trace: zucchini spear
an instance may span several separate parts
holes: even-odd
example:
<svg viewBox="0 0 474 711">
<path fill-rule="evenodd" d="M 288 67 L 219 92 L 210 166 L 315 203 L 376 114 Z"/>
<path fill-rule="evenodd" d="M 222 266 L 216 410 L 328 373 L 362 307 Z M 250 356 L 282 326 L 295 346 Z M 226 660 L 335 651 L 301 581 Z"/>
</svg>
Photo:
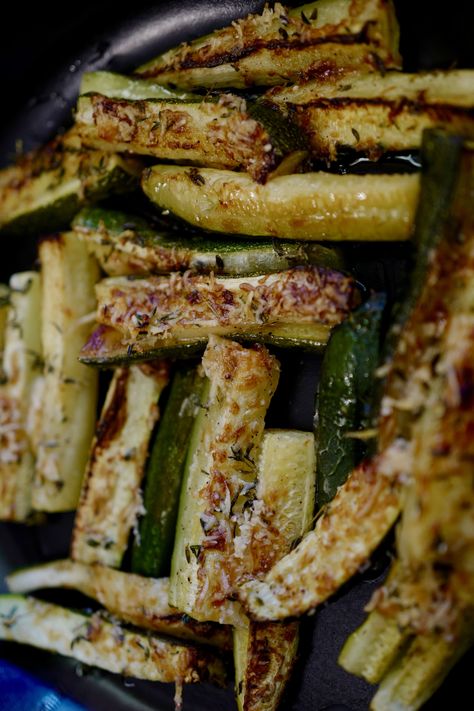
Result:
<svg viewBox="0 0 474 711">
<path fill-rule="evenodd" d="M 113 567 L 119 567 L 126 549 L 131 530 L 137 524 L 142 505 L 140 488 L 151 435 L 159 414 L 157 404 L 161 393 L 168 382 L 169 368 L 167 363 L 160 361 L 143 365 L 115 369 L 97 427 L 86 471 L 72 536 L 71 558 L 86 563 L 99 563 Z"/>
<path fill-rule="evenodd" d="M 189 350 L 195 353 L 204 346 L 211 334 L 264 342 L 274 342 L 284 346 L 303 346 L 317 348 L 326 342 L 331 328 L 342 320 L 358 302 L 359 296 L 354 281 L 341 273 L 323 268 L 307 266 L 255 277 L 225 278 L 174 274 L 168 277 L 153 276 L 140 279 L 121 277 L 105 279 L 97 285 L 98 308 L 97 321 L 101 324 L 81 351 L 81 361 L 101 365 L 119 360 L 148 359 L 169 353 L 184 354 Z"/>
<path fill-rule="evenodd" d="M 235 276 L 260 274 L 284 270 L 297 265 L 313 264 L 334 269 L 342 269 L 344 265 L 342 257 L 336 249 L 312 242 L 300 242 L 281 240 L 276 243 L 268 240 L 246 240 L 227 237 L 209 239 L 205 236 L 169 231 L 156 231 L 149 222 L 138 216 L 97 207 L 87 207 L 80 211 L 73 221 L 73 228 L 84 240 L 90 252 L 95 255 L 104 271 L 111 276 L 152 273 L 157 274 L 189 270 L 200 273 Z"/>
<path fill-rule="evenodd" d="M 299 130 L 276 110 L 228 93 L 216 98 L 196 97 L 187 101 L 159 99 L 134 100 L 109 98 L 100 94 L 89 94 L 79 97 L 75 118 L 75 128 L 84 146 L 116 153 L 127 152 L 152 156 L 156 158 L 219 168 L 240 169 L 248 171 L 256 181 L 265 182 L 269 173 L 277 168 L 283 158 L 295 151 L 301 151 L 304 158 L 306 146 Z M 198 171 L 190 170 L 198 184 L 200 180 Z"/>
<path fill-rule="evenodd" d="M 17 164 L 0 171 L 0 232 L 15 235 L 25 235 L 51 232 L 68 228 L 73 215 L 83 206 L 107 197 L 111 194 L 127 192 L 135 188 L 142 166 L 138 160 L 100 151 L 73 150 L 78 147 L 78 138 L 71 132 L 40 149 L 21 158 Z"/>
<path fill-rule="evenodd" d="M 274 89 L 267 93 L 265 98 L 293 119 L 307 138 L 315 157 L 326 160 L 334 160 L 349 149 L 367 154 L 372 158 L 378 158 L 384 153 L 420 149 L 423 130 L 432 127 L 444 127 L 454 133 L 472 135 L 474 131 L 474 70 L 450 70 L 411 74 L 392 71 L 381 74 L 377 73 L 354 75 L 346 79 L 336 78 L 331 81 L 312 80 L 301 85 Z"/>
<path fill-rule="evenodd" d="M 3 296 L 2 314 L 7 317 L 2 369 L 6 381 L 0 385 L 0 520 L 25 521 L 31 510 L 31 493 L 34 474 L 34 462 L 36 435 L 36 427 L 34 413 L 38 390 L 42 382 L 42 353 L 40 333 L 41 290 L 40 275 L 36 272 L 24 272 L 11 275 L 9 290 Z"/>
<path fill-rule="evenodd" d="M 53 512 L 73 510 L 78 502 L 82 479 L 92 439 L 96 415 L 97 391 L 97 375 L 78 361 L 78 352 L 90 330 L 88 319 L 95 306 L 94 285 L 98 277 L 98 267 L 79 238 L 71 232 L 44 238 L 39 247 L 42 284 L 41 329 L 43 356 L 45 365 L 44 386 L 39 414 L 37 457 L 33 490 L 33 509 Z"/>
<path fill-rule="evenodd" d="M 89 616 L 32 598 L 9 594 L 0 596 L 0 639 L 27 644 L 73 658 L 85 664 L 129 677 L 165 682 L 174 682 L 178 684 L 208 680 L 223 684 L 226 676 L 222 661 L 210 651 L 177 643 L 153 634 L 146 634 L 126 629 L 116 622 L 107 621 L 99 612 Z"/>
<path fill-rule="evenodd" d="M 315 455 L 314 436 L 310 433 L 287 430 L 266 430 L 263 437 L 260 456 L 258 462 L 258 473 L 255 499 L 249 508 L 235 540 L 236 552 L 246 574 L 258 575 L 263 572 L 276 560 L 289 551 L 294 542 L 306 533 L 311 525 L 314 507 L 315 479 Z M 245 625 L 234 628 L 234 657 L 237 701 L 240 711 L 273 711 L 277 708 L 294 663 L 298 647 L 299 625 L 298 621 L 282 622 L 257 622 L 248 620 Z"/>
<path fill-rule="evenodd" d="M 212 336 L 203 358 L 203 369 L 210 382 L 204 394 L 201 411 L 194 425 L 187 457 L 185 478 L 183 482 L 170 577 L 170 604 L 199 620 L 241 625 L 246 622 L 237 603 L 227 599 L 234 586 L 234 573 L 231 557 L 234 551 L 234 521 L 239 521 L 243 504 L 251 495 L 257 473 L 256 464 L 264 429 L 264 417 L 278 380 L 279 364 L 263 346 L 244 348 L 236 343 Z"/>
<path fill-rule="evenodd" d="M 399 67 L 401 61 L 398 51 L 398 26 L 392 2 L 383 0 L 321 0 L 290 9 L 277 2 L 272 7 L 266 6 L 261 13 L 235 20 L 231 25 L 173 49 L 141 66 L 136 72 L 140 76 L 154 79 L 161 84 L 171 84 L 184 88 L 200 86 L 213 88 L 230 86 L 242 88 L 254 85 L 272 85 L 293 82 L 307 76 L 338 76 L 356 71 L 377 69 L 380 65 Z"/>
<path fill-rule="evenodd" d="M 149 199 L 161 210 L 169 211 L 194 226 L 212 231 L 253 236 L 266 236 L 289 239 L 345 241 L 350 240 L 384 241 L 409 239 L 412 234 L 419 190 L 419 176 L 415 174 L 368 174 L 362 175 L 319 172 L 278 176 L 261 186 L 247 175 L 224 170 L 200 169 L 196 180 L 196 172 L 182 166 L 157 165 L 143 171 L 142 188 Z"/>
<path fill-rule="evenodd" d="M 168 604 L 169 578 L 153 579 L 119 571 L 99 564 L 88 565 L 67 559 L 33 566 L 17 570 L 8 576 L 6 580 L 9 590 L 14 593 L 29 593 L 36 590 L 50 588 L 68 588 L 77 590 L 100 603 L 106 610 L 119 619 L 139 627 L 152 630 L 158 633 L 219 647 L 223 649 L 231 649 L 231 637 L 229 628 L 211 623 L 198 623 L 190 618 L 182 615 Z"/>
</svg>

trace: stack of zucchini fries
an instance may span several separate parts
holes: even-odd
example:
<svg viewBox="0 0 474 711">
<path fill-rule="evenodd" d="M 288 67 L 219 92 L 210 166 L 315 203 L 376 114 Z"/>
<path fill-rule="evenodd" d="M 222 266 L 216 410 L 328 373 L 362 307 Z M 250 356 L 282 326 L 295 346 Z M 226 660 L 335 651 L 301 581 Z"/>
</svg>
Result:
<svg viewBox="0 0 474 711">
<path fill-rule="evenodd" d="M 371 600 L 365 623 L 349 637 L 339 656 L 343 668 L 379 685 L 370 707 L 376 711 L 413 711 L 429 698 L 474 639 L 474 371 L 471 363 L 474 350 L 474 69 L 403 73 L 396 13 L 391 0 L 319 0 L 294 9 L 274 3 L 207 36 L 171 50 L 124 76 L 103 71 L 84 74 L 72 126 L 61 136 L 0 172 L 0 232 L 38 238 L 39 270 L 15 273 L 0 291 L 0 519 L 24 524 L 57 512 L 76 511 L 69 558 L 14 571 L 7 578 L 10 594 L 0 595 L 0 638 L 33 645 L 121 675 L 176 684 L 175 707 L 182 708 L 182 684 L 207 680 L 225 686 L 233 653 L 236 704 L 241 711 L 274 711 L 280 704 L 297 655 L 300 618 L 323 603 L 364 566 L 392 527 L 396 527 L 395 555 L 387 579 Z M 280 377 L 279 348 L 319 353 L 321 367 L 313 432 L 267 428 L 265 418 Z M 344 242 L 408 242 L 413 244 L 412 282 L 397 307 L 356 279 Z M 28 593 L 60 587 L 75 589 L 98 604 L 93 614 L 62 607 Z M 398 169 L 384 172 L 387 156 L 396 156 Z"/>
</svg>

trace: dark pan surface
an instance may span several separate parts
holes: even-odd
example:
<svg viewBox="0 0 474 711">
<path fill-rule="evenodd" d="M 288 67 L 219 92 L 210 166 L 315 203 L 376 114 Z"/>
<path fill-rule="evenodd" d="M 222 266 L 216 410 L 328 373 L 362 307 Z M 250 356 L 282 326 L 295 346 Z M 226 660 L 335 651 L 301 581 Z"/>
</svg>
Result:
<svg viewBox="0 0 474 711">
<path fill-rule="evenodd" d="M 94 3 L 90 1 L 62 6 L 60 13 L 45 2 L 25 11 L 25 6 L 10 7 L 10 23 L 4 25 L 0 56 L 3 78 L 0 144 L 1 166 L 12 160 L 18 140 L 26 150 L 39 145 L 69 123 L 82 72 L 102 68 L 125 71 L 178 43 L 198 36 L 262 6 L 261 0 L 173 0 L 152 3 L 136 2 L 123 9 L 115 2 Z M 374 690 L 366 683 L 344 672 L 335 662 L 344 639 L 364 618 L 363 607 L 384 576 L 388 559 L 387 544 L 374 555 L 372 566 L 352 581 L 313 616 L 304 618 L 300 657 L 282 708 L 292 711 L 366 711 Z M 34 672 L 92 711 L 174 709 L 172 686 L 133 681 L 81 667 L 76 663 L 28 648 L 0 643 L 0 656 Z M 402 31 L 401 45 L 407 69 L 474 65 L 471 29 L 465 2 L 454 2 L 442 12 L 426 1 L 415 3 L 403 0 L 396 2 Z M 10 569 L 67 555 L 72 515 L 55 515 L 45 527 L 0 524 L 0 589 L 4 590 L 3 577 Z M 317 357 L 281 355 L 285 373 L 267 424 L 310 429 L 318 369 Z M 185 688 L 184 708 L 193 711 L 231 711 L 235 708 L 232 692 L 205 685 Z M 473 656 L 459 664 L 439 691 L 426 706 L 426 711 L 441 711 L 453 705 L 462 709 L 459 692 Z M 35 245 L 13 243 L 3 244 L 0 279 L 5 280 L 13 270 L 31 268 L 35 257 Z M 387 276 L 386 266 L 375 254 L 371 274 Z M 74 605 L 73 598 L 61 591 L 53 599 Z M 388 259 L 398 269 L 404 260 L 394 261 L 389 254 Z"/>
</svg>

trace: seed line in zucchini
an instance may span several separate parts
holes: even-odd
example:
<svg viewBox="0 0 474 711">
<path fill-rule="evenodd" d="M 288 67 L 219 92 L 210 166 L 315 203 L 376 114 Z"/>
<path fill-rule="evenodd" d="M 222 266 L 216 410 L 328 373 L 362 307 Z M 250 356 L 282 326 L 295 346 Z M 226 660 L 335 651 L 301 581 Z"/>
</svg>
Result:
<svg viewBox="0 0 474 711">
<path fill-rule="evenodd" d="M 333 330 L 324 354 L 319 382 L 315 418 L 315 425 L 317 445 L 317 496 L 318 508 L 327 503 L 333 498 L 338 487 L 343 484 L 349 474 L 361 460 L 366 450 L 364 442 L 352 435 L 369 426 L 370 409 L 373 395 L 375 372 L 379 359 L 381 322 L 385 301 L 384 295 L 374 295 L 349 315 L 345 321 Z"/>
<path fill-rule="evenodd" d="M 223 94 L 218 99 L 198 97 L 185 101 L 160 99 L 132 100 L 112 98 L 98 94 L 90 94 L 79 97 L 75 118 L 75 128 L 84 146 L 116 153 L 126 152 L 151 156 L 155 158 L 219 168 L 247 170 L 256 181 L 263 182 L 288 153 L 305 150 L 306 145 L 301 132 L 276 109 L 254 104 L 232 94 Z M 190 169 L 190 175 L 200 184 L 199 171 Z"/>
<path fill-rule="evenodd" d="M 276 243 L 268 240 L 244 240 L 226 236 L 210 239 L 203 235 L 198 236 L 174 231 L 157 231 L 145 220 L 138 216 L 97 207 L 87 207 L 80 211 L 73 221 L 73 228 L 85 241 L 90 252 L 95 255 L 104 271 L 111 276 L 153 273 L 165 273 L 190 270 L 194 272 L 233 276 L 262 274 L 286 269 L 298 265 L 314 264 L 334 269 L 344 269 L 344 262 L 338 250 L 317 243 L 280 240 Z"/>
<path fill-rule="evenodd" d="M 264 580 L 245 583 L 240 597 L 257 619 L 278 619 L 301 613 L 321 603 L 358 570 L 385 535 L 400 514 L 406 483 L 414 471 L 416 423 L 424 412 L 428 420 L 437 408 L 424 409 L 438 377 L 432 370 L 447 345 L 445 333 L 449 323 L 458 312 L 463 295 L 470 299 L 471 287 L 466 288 L 471 276 L 468 266 L 473 232 L 470 227 L 469 206 L 460 180 L 453 182 L 451 173 L 445 177 L 444 187 L 440 191 L 446 209 L 437 209 L 438 220 L 435 230 L 427 204 L 420 209 L 417 230 L 426 251 L 429 245 L 423 241 L 425 229 L 430 231 L 433 248 L 428 262 L 429 266 L 417 299 L 412 304 L 411 314 L 401 328 L 398 344 L 388 364 L 378 428 L 378 450 L 376 455 L 353 470 L 316 522 L 316 526 L 296 548 L 273 567 Z M 447 165 L 443 151 L 434 152 L 435 143 L 451 142 L 454 153 L 459 157 L 459 140 L 430 131 L 426 137 L 426 150 L 432 159 L 425 172 L 423 196 L 436 206 L 436 183 L 441 165 Z M 457 167 L 467 170 L 472 152 L 466 143 L 464 154 Z M 442 325 L 439 321 L 440 308 L 445 317 Z M 466 237 L 459 241 L 460 229 Z"/>
<path fill-rule="evenodd" d="M 109 387 L 96 432 L 86 471 L 72 536 L 71 558 L 86 563 L 99 563 L 113 567 L 119 567 L 126 549 L 131 531 L 138 522 L 138 516 L 143 510 L 140 490 L 151 434 L 159 416 L 158 401 L 161 393 L 168 382 L 169 366 L 164 360 L 151 363 L 116 369 Z"/>
<path fill-rule="evenodd" d="M 199 623 L 182 615 L 168 604 L 169 578 L 153 579 L 119 571 L 99 564 L 88 565 L 67 559 L 40 564 L 17 570 L 8 576 L 6 580 L 10 593 L 30 593 L 36 590 L 50 588 L 68 588 L 76 590 L 97 601 L 109 612 L 121 620 L 141 628 L 150 629 L 161 634 L 188 640 L 195 643 L 203 643 L 229 650 L 232 645 L 230 630 L 225 626 L 208 623 Z"/>
<path fill-rule="evenodd" d="M 109 621 L 100 613 L 89 616 L 49 603 L 18 595 L 0 595 L 0 639 L 27 644 L 75 659 L 85 664 L 125 676 L 153 681 L 185 683 L 209 680 L 222 684 L 225 679 L 225 673 L 221 659 L 210 651 L 170 641 L 153 634 L 145 634 L 127 629 L 116 622 Z"/>
<path fill-rule="evenodd" d="M 40 243 L 39 252 L 42 284 L 41 333 L 44 364 L 44 388 L 38 404 L 38 434 L 36 467 L 32 496 L 33 509 L 54 512 L 71 510 L 76 508 L 95 424 L 97 396 L 97 375 L 78 361 L 79 349 L 90 332 L 89 318 L 95 307 L 94 285 L 98 277 L 98 266 L 81 241 L 74 233 L 65 233 L 46 238 Z"/>
<path fill-rule="evenodd" d="M 299 127 L 308 140 L 313 155 L 319 159 L 334 160 L 349 149 L 366 154 L 373 159 L 381 157 L 383 153 L 420 149 L 423 130 L 432 127 L 445 127 L 454 133 L 472 135 L 474 130 L 473 100 L 474 71 L 461 69 L 411 74 L 389 71 L 384 74 L 366 73 L 351 76 L 347 81 L 336 78 L 330 81 L 313 80 L 298 87 L 293 86 L 274 89 L 267 93 L 266 99 L 288 115 Z"/>
<path fill-rule="evenodd" d="M 326 172 L 316 172 L 279 176 L 262 185 L 243 173 L 207 168 L 199 169 L 200 180 L 196 181 L 194 173 L 184 166 L 156 165 L 143 171 L 142 188 L 149 199 L 161 210 L 170 212 L 194 226 L 210 231 L 250 236 L 263 236 L 290 239 L 344 241 L 352 240 L 373 241 L 399 241 L 409 239 L 412 235 L 418 198 L 420 177 L 416 174 L 337 174 Z"/>
<path fill-rule="evenodd" d="M 24 521 L 31 511 L 31 495 L 34 472 L 36 430 L 35 415 L 36 393 L 42 382 L 42 354 L 40 329 L 41 321 L 41 292 L 40 275 L 36 272 L 24 272 L 11 275 L 9 288 L 5 293 L 5 302 L 1 307 L 2 316 L 6 318 L 2 367 L 4 381 L 0 387 L 0 520 Z"/>
<path fill-rule="evenodd" d="M 71 133 L 26 156 L 16 164 L 0 171 L 0 232 L 13 235 L 27 235 L 51 232 L 69 228 L 70 221 L 82 206 L 105 198 L 112 194 L 127 192 L 135 188 L 143 166 L 138 160 L 100 151 L 73 150 L 79 146 L 75 135 Z"/>
<path fill-rule="evenodd" d="M 105 279 L 97 285 L 98 308 L 97 321 L 101 325 L 82 350 L 81 359 L 86 362 L 104 362 L 107 358 L 108 341 L 103 326 L 117 332 L 116 346 L 129 357 L 149 358 L 156 348 L 164 352 L 202 346 L 211 334 L 225 336 L 266 341 L 280 341 L 282 345 L 320 345 L 326 341 L 331 327 L 342 321 L 359 300 L 359 294 L 352 278 L 339 272 L 320 267 L 307 266 L 255 277 L 227 278 L 173 274 L 167 277 L 154 276 L 134 279 L 119 277 Z M 108 359 L 114 360 L 113 346 Z"/>
<path fill-rule="evenodd" d="M 373 71 L 383 66 L 399 68 L 401 60 L 398 50 L 399 31 L 393 4 L 382 0 L 343 0 L 336 2 L 321 0 L 290 9 L 279 3 L 264 8 L 261 13 L 235 20 L 231 25 L 173 49 L 139 67 L 135 72 L 140 76 L 154 79 L 161 84 L 171 83 L 182 88 L 199 87 L 234 87 L 243 88 L 254 85 L 279 85 L 322 74 L 339 76 L 357 71 Z"/>
<path fill-rule="evenodd" d="M 200 407 L 200 399 L 205 382 L 195 365 L 182 367 L 174 373 L 167 402 L 151 447 L 146 469 L 143 502 L 145 512 L 139 523 L 137 536 L 133 544 L 132 561 L 132 571 L 139 574 L 156 578 L 169 574 L 170 561 L 173 548 L 181 485 L 188 443 L 193 424 Z"/>
<path fill-rule="evenodd" d="M 234 551 L 234 529 L 241 519 L 245 501 L 251 498 L 257 475 L 257 463 L 263 431 L 265 414 L 277 384 L 279 373 L 279 363 L 263 346 L 244 348 L 237 343 L 212 336 L 203 358 L 203 370 L 210 383 L 204 394 L 203 406 L 194 426 L 189 447 L 181 495 L 170 579 L 170 603 L 197 620 L 236 624 L 246 623 L 237 603 L 227 599 L 233 590 L 234 574 L 231 557 Z"/>
</svg>

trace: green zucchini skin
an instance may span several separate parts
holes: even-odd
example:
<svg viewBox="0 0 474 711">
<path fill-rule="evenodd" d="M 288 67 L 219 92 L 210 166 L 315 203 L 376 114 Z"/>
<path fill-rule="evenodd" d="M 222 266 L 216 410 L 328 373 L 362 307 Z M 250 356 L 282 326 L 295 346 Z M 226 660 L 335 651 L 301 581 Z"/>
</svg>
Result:
<svg viewBox="0 0 474 711">
<path fill-rule="evenodd" d="M 283 270 L 298 265 L 313 264 L 339 270 L 344 269 L 344 260 L 339 249 L 311 242 L 256 240 L 251 241 L 230 236 L 215 236 L 215 238 L 176 231 L 158 231 L 142 217 L 90 205 L 79 212 L 73 222 L 73 227 L 85 240 L 89 248 L 98 258 L 104 271 L 112 275 L 154 273 L 158 274 L 191 269 L 199 273 L 212 272 L 225 275 L 253 275 Z"/>
<path fill-rule="evenodd" d="M 379 362 L 380 333 L 385 302 L 384 294 L 375 294 L 350 315 L 345 321 L 334 329 L 329 340 L 323 359 L 316 406 L 315 425 L 317 448 L 317 503 L 319 508 L 333 499 L 338 487 L 344 483 L 348 475 L 355 467 L 363 456 L 365 448 L 363 442 L 347 434 L 369 426 L 369 414 L 374 383 L 374 372 Z"/>
<path fill-rule="evenodd" d="M 194 364 L 183 366 L 175 372 L 164 412 L 152 445 L 146 470 L 146 480 L 143 500 L 146 513 L 139 524 L 139 535 L 134 543 L 132 553 L 132 572 L 149 577 L 163 577 L 169 575 L 181 486 L 189 439 L 204 387 L 205 381 Z"/>
</svg>

